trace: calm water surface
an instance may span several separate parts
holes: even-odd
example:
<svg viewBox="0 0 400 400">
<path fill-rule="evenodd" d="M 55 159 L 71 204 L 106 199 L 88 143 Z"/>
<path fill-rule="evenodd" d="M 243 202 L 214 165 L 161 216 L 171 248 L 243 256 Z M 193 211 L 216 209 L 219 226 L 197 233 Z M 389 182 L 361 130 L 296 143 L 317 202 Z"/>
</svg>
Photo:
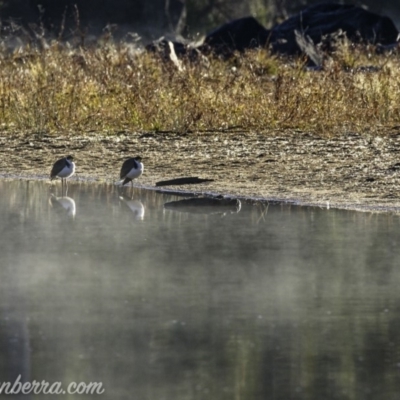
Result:
<svg viewBox="0 0 400 400">
<path fill-rule="evenodd" d="M 61 184 L 51 186 L 46 182 L 0 181 L 0 381 L 14 381 L 19 374 L 24 381 L 73 382 L 102 382 L 106 393 L 95 398 L 149 400 L 235 399 L 248 400 L 271 399 L 398 399 L 400 394 L 400 226 L 398 216 L 288 206 L 243 204 L 239 212 L 220 214 L 194 214 L 163 209 L 165 203 L 183 198 L 137 189 L 133 191 L 133 199 L 123 198 L 115 186 L 69 183 L 68 198 L 61 198 Z"/>
</svg>

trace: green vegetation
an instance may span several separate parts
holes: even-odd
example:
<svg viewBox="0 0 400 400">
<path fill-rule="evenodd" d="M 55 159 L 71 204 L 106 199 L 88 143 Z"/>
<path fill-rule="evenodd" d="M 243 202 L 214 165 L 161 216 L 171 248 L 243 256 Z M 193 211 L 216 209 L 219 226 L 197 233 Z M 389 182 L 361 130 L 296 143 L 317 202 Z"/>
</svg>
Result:
<svg viewBox="0 0 400 400">
<path fill-rule="evenodd" d="M 350 130 L 373 133 L 380 132 L 400 122 L 400 59 L 394 54 L 376 56 L 374 48 L 357 47 L 343 42 L 331 57 L 327 59 L 323 71 L 308 71 L 302 59 L 290 60 L 271 55 L 265 50 L 250 51 L 227 60 L 201 56 L 197 62 L 182 60 L 180 67 L 171 62 L 164 61 L 157 55 L 137 51 L 130 45 L 106 40 L 94 46 L 74 48 L 56 41 L 43 44 L 40 48 L 29 46 L 11 53 L 3 51 L 0 57 L 0 116 L 3 130 L 39 133 L 80 133 L 91 130 L 113 133 L 121 130 L 138 131 L 193 131 L 238 129 L 243 130 L 295 129 L 308 130 L 329 135 Z M 377 68 L 360 68 L 371 65 Z"/>
</svg>

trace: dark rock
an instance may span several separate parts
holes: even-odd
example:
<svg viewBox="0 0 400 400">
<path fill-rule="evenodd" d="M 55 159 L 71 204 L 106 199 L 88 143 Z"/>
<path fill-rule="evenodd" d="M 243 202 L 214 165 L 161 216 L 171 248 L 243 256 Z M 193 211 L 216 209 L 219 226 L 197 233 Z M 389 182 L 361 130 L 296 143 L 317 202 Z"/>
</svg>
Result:
<svg viewBox="0 0 400 400">
<path fill-rule="evenodd" d="M 328 4 L 330 3 L 311 6 L 273 28 L 271 32 L 271 41 L 272 47 L 275 52 L 292 55 L 301 53 L 301 50 L 296 38 L 295 30 L 306 36 L 316 44 L 321 42 L 324 36 L 332 34 L 341 31 L 346 35 L 348 39 L 354 42 L 361 42 L 377 44 L 388 45 L 395 43 L 399 33 L 391 19 L 387 17 L 378 15 L 353 5 Z"/>
<path fill-rule="evenodd" d="M 247 17 L 235 20 L 221 26 L 210 33 L 206 36 L 202 48 L 204 49 L 208 48 L 217 53 L 228 55 L 236 51 L 242 52 L 247 49 L 265 46 L 267 44 L 270 33 L 270 31 L 265 28 L 253 17 Z"/>
<path fill-rule="evenodd" d="M 321 66 L 323 61 L 323 51 L 333 50 L 336 38 L 339 32 L 353 42 L 379 44 L 382 49 L 392 49 L 397 40 L 399 33 L 391 19 L 368 11 L 356 6 L 325 3 L 311 6 L 269 30 L 264 27 L 253 17 L 248 17 L 235 20 L 221 26 L 207 35 L 203 43 L 195 49 L 180 43 L 164 41 L 156 42 L 146 47 L 150 50 L 162 52 L 168 55 L 173 47 L 178 58 L 192 52 L 199 51 L 203 53 L 212 53 L 229 57 L 236 51 L 243 52 L 248 49 L 270 46 L 273 52 L 288 55 L 306 54 L 314 65 Z M 324 42 L 321 50 L 320 43 Z"/>
<path fill-rule="evenodd" d="M 200 49 L 210 49 L 213 53 L 229 56 L 235 51 L 243 52 L 248 49 L 270 45 L 274 52 L 288 55 L 307 54 L 314 64 L 318 65 L 322 64 L 321 51 L 316 45 L 324 41 L 326 51 L 332 48 L 333 39 L 328 36 L 342 31 L 350 41 L 378 44 L 387 47 L 396 43 L 399 33 L 391 19 L 368 11 L 356 6 L 325 3 L 311 6 L 276 26 L 269 31 L 265 28 L 253 17 L 238 19 L 223 25 L 207 35 Z"/>
</svg>

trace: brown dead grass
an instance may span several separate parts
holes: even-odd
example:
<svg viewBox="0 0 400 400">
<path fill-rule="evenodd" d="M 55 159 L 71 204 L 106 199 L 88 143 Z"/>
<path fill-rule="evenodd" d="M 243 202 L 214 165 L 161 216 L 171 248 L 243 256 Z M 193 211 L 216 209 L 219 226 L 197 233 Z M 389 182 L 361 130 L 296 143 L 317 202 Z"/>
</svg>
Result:
<svg viewBox="0 0 400 400">
<path fill-rule="evenodd" d="M 161 61 L 158 56 L 139 51 L 126 43 L 116 44 L 110 41 L 90 47 L 72 47 L 55 41 L 39 47 L 27 46 L 11 53 L 3 51 L 0 57 L 0 114 L 3 130 L 37 133 L 71 133 L 93 131 L 112 133 L 120 131 L 171 131 L 175 132 L 240 130 L 245 131 L 259 131 L 267 129 L 300 129 L 330 136 L 350 131 L 380 133 L 388 127 L 398 125 L 400 118 L 400 61 L 396 54 L 375 56 L 375 49 L 355 47 L 345 42 L 340 45 L 322 71 L 310 71 L 305 68 L 303 60 L 284 60 L 270 54 L 265 50 L 252 51 L 232 58 L 228 61 L 210 57 L 193 62 L 183 59 L 181 71 L 172 63 Z M 371 65 L 375 68 L 359 68 Z"/>
</svg>

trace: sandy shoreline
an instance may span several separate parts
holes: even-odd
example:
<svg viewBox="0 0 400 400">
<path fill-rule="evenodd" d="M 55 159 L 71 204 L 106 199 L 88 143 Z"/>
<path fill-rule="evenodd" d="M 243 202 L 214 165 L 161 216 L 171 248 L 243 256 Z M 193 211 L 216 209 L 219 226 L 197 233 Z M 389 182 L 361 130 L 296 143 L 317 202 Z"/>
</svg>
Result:
<svg viewBox="0 0 400 400">
<path fill-rule="evenodd" d="M 0 135 L 0 178 L 46 178 L 55 160 L 70 153 L 75 159 L 79 180 L 115 182 L 118 178 L 120 167 L 124 159 L 131 156 L 142 155 L 146 173 L 136 182 L 137 186 L 153 188 L 158 181 L 188 176 L 196 176 L 215 180 L 208 183 L 166 187 L 165 190 L 228 195 L 232 197 L 288 202 L 294 204 L 368 211 L 379 211 L 400 212 L 400 133 L 395 132 L 377 137 L 353 133 L 334 137 L 330 139 L 307 133 L 286 130 L 266 133 L 249 132 L 197 133 L 124 133 L 108 135 L 93 133 L 70 136 L 30 135 L 5 133 Z"/>
</svg>

